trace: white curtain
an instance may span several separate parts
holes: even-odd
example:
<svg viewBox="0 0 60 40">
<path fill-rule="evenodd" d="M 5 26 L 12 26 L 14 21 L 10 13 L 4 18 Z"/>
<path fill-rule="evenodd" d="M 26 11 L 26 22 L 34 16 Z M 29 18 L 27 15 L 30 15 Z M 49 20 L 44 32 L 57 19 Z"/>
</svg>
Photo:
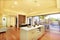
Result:
<svg viewBox="0 0 60 40">
<path fill-rule="evenodd" d="M 16 17 L 14 16 L 8 16 L 7 19 L 7 25 L 8 27 L 12 25 L 14 27 L 16 23 Z"/>
</svg>

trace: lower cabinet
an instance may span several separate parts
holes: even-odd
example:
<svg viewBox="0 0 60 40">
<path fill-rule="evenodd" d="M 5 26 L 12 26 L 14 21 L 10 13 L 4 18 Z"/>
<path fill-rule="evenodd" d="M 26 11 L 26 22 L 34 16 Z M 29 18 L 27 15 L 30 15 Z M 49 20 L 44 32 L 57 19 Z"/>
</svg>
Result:
<svg viewBox="0 0 60 40">
<path fill-rule="evenodd" d="M 36 40 L 41 36 L 42 36 L 44 32 L 44 28 L 43 27 L 39 28 L 41 29 L 39 32 L 39 29 L 35 29 L 27 31 L 22 29 L 20 31 L 20 40 Z"/>
</svg>

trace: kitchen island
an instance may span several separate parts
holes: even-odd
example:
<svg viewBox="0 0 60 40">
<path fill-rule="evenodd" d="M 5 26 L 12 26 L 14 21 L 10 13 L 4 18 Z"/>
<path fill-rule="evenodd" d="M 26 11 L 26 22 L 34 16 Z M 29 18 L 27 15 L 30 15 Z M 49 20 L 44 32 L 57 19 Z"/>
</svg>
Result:
<svg viewBox="0 0 60 40">
<path fill-rule="evenodd" d="M 39 26 L 32 27 L 34 26 L 28 27 L 21 27 L 20 30 L 21 28 L 20 33 L 20 40 L 36 40 L 43 35 L 45 31 L 44 32 L 45 29 L 43 25 L 39 25 Z"/>
</svg>

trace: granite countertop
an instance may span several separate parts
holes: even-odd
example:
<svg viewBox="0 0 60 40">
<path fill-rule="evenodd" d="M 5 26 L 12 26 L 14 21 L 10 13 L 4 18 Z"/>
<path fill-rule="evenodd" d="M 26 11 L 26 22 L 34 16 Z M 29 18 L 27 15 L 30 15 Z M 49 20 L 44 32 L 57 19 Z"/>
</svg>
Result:
<svg viewBox="0 0 60 40">
<path fill-rule="evenodd" d="M 33 27 L 34 26 L 28 27 L 21 27 L 20 29 L 26 30 L 27 31 L 35 29 L 41 27 L 45 27 L 42 25 L 37 26 Z"/>
</svg>

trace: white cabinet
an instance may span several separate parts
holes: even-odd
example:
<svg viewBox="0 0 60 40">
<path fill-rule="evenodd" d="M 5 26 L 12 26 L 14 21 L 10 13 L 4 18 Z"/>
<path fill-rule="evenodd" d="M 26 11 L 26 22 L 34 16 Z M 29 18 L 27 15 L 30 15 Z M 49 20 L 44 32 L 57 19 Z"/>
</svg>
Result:
<svg viewBox="0 0 60 40">
<path fill-rule="evenodd" d="M 19 31 L 21 32 L 20 35 L 20 40 L 34 40 L 36 36 L 37 35 L 35 30 L 26 31 L 24 30 Z M 36 34 L 36 35 L 35 36 L 35 34 Z"/>
<path fill-rule="evenodd" d="M 28 31 L 21 29 L 20 32 L 20 40 L 36 40 L 43 35 L 44 31 L 44 27 L 38 27 L 40 28 L 40 32 L 38 28 L 34 29 L 32 29 Z"/>
</svg>

